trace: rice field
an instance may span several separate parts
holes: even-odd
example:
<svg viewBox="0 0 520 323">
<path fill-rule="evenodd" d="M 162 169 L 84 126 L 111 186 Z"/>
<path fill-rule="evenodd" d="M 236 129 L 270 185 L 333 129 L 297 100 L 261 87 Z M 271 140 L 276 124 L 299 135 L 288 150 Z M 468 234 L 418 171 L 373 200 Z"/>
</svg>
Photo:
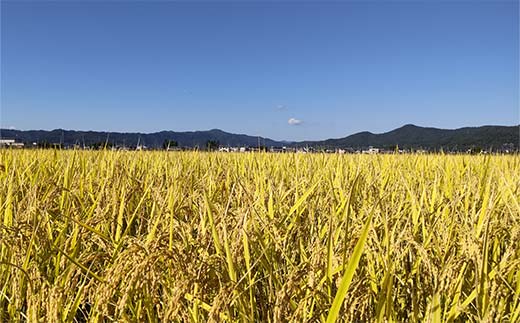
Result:
<svg viewBox="0 0 520 323">
<path fill-rule="evenodd" d="M 491 321 L 518 322 L 520 318 L 520 156 L 374 155 L 271 154 L 267 153 L 138 152 L 21 150 L 0 150 L 0 322 L 280 322 L 389 321 L 406 322 Z"/>
</svg>

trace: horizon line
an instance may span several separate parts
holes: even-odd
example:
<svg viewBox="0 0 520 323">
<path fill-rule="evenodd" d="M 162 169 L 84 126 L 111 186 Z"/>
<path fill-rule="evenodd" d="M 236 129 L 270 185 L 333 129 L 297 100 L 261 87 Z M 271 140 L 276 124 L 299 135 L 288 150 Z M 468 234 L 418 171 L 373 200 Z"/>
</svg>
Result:
<svg viewBox="0 0 520 323">
<path fill-rule="evenodd" d="M 251 137 L 257 137 L 274 141 L 291 143 L 323 141 L 339 139 L 362 133 L 367 133 L 377 135 L 385 134 L 389 132 L 409 126 L 427 129 L 447 130 L 450 131 L 468 128 L 495 127 L 520 127 L 520 123 L 511 125 L 499 125 L 487 124 L 476 126 L 466 126 L 455 128 L 440 128 L 429 126 L 425 126 L 409 123 L 383 132 L 374 133 L 370 131 L 366 130 L 353 133 L 347 134 L 342 137 L 308 140 L 310 139 L 300 140 L 289 140 L 281 139 L 283 140 L 274 139 L 260 135 L 252 135 L 244 133 L 238 133 L 230 132 L 217 128 L 213 128 L 206 130 L 189 130 L 185 131 L 167 130 L 161 130 L 152 132 L 126 131 L 89 130 L 66 129 L 62 128 L 57 128 L 49 130 L 45 129 L 32 129 L 4 128 L 0 127 L 0 138 L 2 138 L 1 133 L 3 131 L 21 131 L 25 132 L 38 131 L 44 131 L 48 132 L 57 131 L 90 132 L 124 134 L 151 135 L 163 132 L 187 133 L 219 131 L 233 135 L 243 135 Z M 519 136 L 520 138 L 520 131 Z"/>
</svg>

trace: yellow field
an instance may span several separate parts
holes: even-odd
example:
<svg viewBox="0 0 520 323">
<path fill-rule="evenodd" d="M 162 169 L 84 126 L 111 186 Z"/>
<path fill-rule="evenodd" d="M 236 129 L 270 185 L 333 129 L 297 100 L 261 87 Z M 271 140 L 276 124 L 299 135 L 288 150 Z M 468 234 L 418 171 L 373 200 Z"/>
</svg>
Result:
<svg viewBox="0 0 520 323">
<path fill-rule="evenodd" d="M 0 155 L 0 321 L 54 322 L 67 321 L 264 321 L 399 321 L 520 321 L 520 156 L 362 155 L 321 155 L 252 153 L 236 154 L 185 152 L 129 152 L 17 151 L 1 150 Z"/>
</svg>

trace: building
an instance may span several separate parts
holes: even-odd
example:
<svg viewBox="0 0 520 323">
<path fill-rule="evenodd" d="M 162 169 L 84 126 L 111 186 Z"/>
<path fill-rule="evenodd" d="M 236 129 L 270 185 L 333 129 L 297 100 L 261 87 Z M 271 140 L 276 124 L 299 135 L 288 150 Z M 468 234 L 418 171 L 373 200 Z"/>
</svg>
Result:
<svg viewBox="0 0 520 323">
<path fill-rule="evenodd" d="M 9 147 L 16 148 L 23 148 L 25 144 L 16 142 L 14 139 L 0 139 L 0 148 L 5 148 Z"/>
<path fill-rule="evenodd" d="M 15 141 L 14 139 L 0 139 L 0 145 L 3 146 L 8 146 L 16 142 Z"/>
<path fill-rule="evenodd" d="M 377 154 L 381 151 L 380 150 L 379 148 L 375 148 L 371 146 L 369 146 L 368 150 L 363 150 L 362 153 L 367 154 Z"/>
</svg>

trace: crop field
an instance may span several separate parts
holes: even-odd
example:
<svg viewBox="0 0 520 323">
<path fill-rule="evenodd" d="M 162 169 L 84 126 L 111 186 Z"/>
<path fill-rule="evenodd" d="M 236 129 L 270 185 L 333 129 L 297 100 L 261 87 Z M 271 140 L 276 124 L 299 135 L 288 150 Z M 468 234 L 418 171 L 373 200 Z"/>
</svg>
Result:
<svg viewBox="0 0 520 323">
<path fill-rule="evenodd" d="M 364 155 L 168 152 L 57 151 L 47 150 L 0 150 L 0 322 L 96 322 L 119 321 L 142 322 L 205 322 L 209 321 L 270 322 L 396 321 L 400 322 L 493 321 L 516 322 L 520 321 L 520 156 Z"/>
</svg>

